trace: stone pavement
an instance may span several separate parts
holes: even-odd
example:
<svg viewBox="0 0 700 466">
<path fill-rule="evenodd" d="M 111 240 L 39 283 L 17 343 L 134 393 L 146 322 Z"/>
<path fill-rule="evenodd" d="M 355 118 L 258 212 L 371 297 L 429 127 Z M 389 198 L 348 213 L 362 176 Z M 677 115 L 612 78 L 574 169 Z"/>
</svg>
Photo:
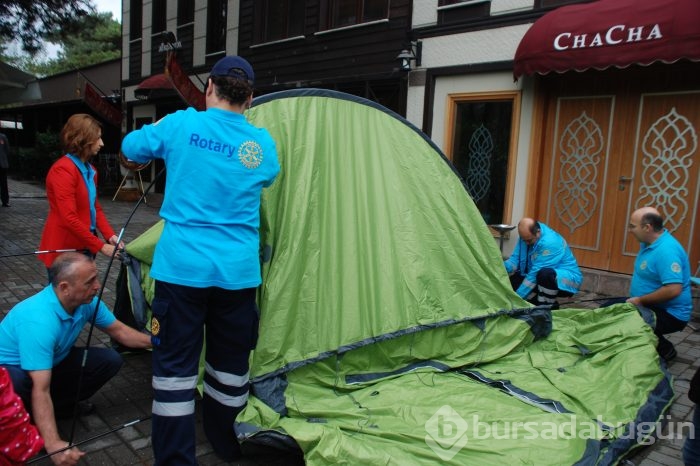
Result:
<svg viewBox="0 0 700 466">
<path fill-rule="evenodd" d="M 120 373 L 91 399 L 97 407 L 96 413 L 78 420 L 75 425 L 73 442 L 78 442 L 137 421 L 133 424 L 81 445 L 81 449 L 88 452 L 80 464 L 93 466 L 102 465 L 147 465 L 152 463 L 152 453 L 150 441 L 151 377 L 150 353 L 124 354 L 125 364 Z M 46 272 L 42 264 L 32 252 L 37 249 L 48 206 L 42 185 L 9 179 L 11 208 L 0 208 L 0 319 L 18 302 L 34 294 L 46 285 Z M 700 333 L 695 333 L 694 328 L 700 328 L 700 323 L 694 322 L 683 331 L 670 336 L 678 351 L 678 356 L 669 366 L 669 370 L 674 376 L 674 386 L 677 397 L 668 414 L 669 425 L 690 421 L 693 405 L 686 397 L 689 381 L 700 362 Z M 646 448 L 641 449 L 623 464 L 642 466 L 682 466 L 681 453 L 683 439 L 670 434 L 666 426 L 663 437 Z M 162 199 L 160 194 L 151 194 L 135 212 L 123 235 L 124 242 L 129 242 L 142 233 L 159 219 L 158 212 Z M 135 206 L 135 202 L 112 202 L 114 187 L 107 187 L 100 195 L 100 201 L 114 229 L 119 233 Z M 197 457 L 200 465 L 225 465 L 213 453 L 203 433 L 197 406 Z M 294 464 L 293 458 L 276 456 L 267 458 L 257 457 L 233 463 L 241 466 Z M 110 308 L 114 307 L 116 278 L 119 264 L 114 264 L 107 277 L 102 299 Z M 576 296 L 573 304 L 565 307 L 595 307 L 600 296 L 592 293 L 583 293 Z M 92 345 L 109 345 L 108 337 L 96 329 L 91 339 Z M 59 421 L 59 429 L 66 440 L 73 429 L 72 420 Z M 103 278 L 109 261 L 104 256 L 98 255 L 97 264 Z M 50 459 L 32 463 L 39 465 L 51 465 Z M 6 257 L 14 254 L 27 254 L 22 256 Z M 81 337 L 86 340 L 87 331 Z"/>
</svg>

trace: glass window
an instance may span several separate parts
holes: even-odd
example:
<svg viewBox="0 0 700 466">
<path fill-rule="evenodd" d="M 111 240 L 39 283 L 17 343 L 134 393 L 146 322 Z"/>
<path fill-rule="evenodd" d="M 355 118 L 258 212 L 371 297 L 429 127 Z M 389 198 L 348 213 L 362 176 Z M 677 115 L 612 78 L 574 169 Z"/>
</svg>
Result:
<svg viewBox="0 0 700 466">
<path fill-rule="evenodd" d="M 268 42 L 303 35 L 304 31 L 305 7 L 305 0 L 263 0 L 255 3 L 256 8 L 255 12 L 256 38 L 258 42 Z"/>
<path fill-rule="evenodd" d="M 209 54 L 225 51 L 226 47 L 226 28 L 227 6 L 227 0 L 208 0 L 207 9 L 207 18 L 206 53 Z"/>
<path fill-rule="evenodd" d="M 516 94 L 482 98 L 476 96 L 472 98 L 451 96 L 450 106 L 453 124 L 449 157 L 456 169 L 463 178 L 469 193 L 487 224 L 506 223 L 506 219 L 510 217 L 510 194 L 513 176 L 511 170 L 515 146 L 514 135 L 516 126 L 514 119 L 517 114 L 515 107 L 518 103 Z"/>
<path fill-rule="evenodd" d="M 388 18 L 389 4 L 389 0 L 329 0 L 328 19 L 328 28 L 335 28 L 357 24 Z"/>
<path fill-rule="evenodd" d="M 166 16 L 166 6 L 167 0 L 153 0 L 152 5 L 152 33 L 158 33 L 166 30 L 167 25 Z"/>
<path fill-rule="evenodd" d="M 130 40 L 138 39 L 142 37 L 142 0 L 131 0 L 130 4 L 129 21 L 130 19 L 129 25 L 130 29 L 129 32 L 130 36 Z"/>
<path fill-rule="evenodd" d="M 194 0 L 178 0 L 177 21 L 177 25 L 183 25 L 194 22 Z"/>
<path fill-rule="evenodd" d="M 535 8 L 549 8 L 556 7 L 569 4 L 580 3 L 586 3 L 591 0 L 535 0 Z"/>
<path fill-rule="evenodd" d="M 468 22 L 490 16 L 490 0 L 440 0 L 438 4 L 438 24 L 442 25 Z"/>
</svg>

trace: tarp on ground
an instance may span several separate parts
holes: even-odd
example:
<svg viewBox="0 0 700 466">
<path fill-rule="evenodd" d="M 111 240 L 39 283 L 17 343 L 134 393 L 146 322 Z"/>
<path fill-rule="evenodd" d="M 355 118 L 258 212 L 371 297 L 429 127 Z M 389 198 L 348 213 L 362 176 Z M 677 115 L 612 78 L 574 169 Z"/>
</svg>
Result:
<svg viewBox="0 0 700 466">
<path fill-rule="evenodd" d="M 263 282 L 257 297 L 261 312 L 260 335 L 251 366 L 252 397 L 235 425 L 243 447 L 261 444 L 302 448 L 307 464 L 614 464 L 630 449 L 646 441 L 673 396 L 669 377 L 659 365 L 653 332 L 632 305 L 620 305 L 593 311 L 581 310 L 551 311 L 530 306 L 512 291 L 496 243 L 452 166 L 426 136 L 399 116 L 374 103 L 345 94 L 323 90 L 295 90 L 258 97 L 246 115 L 253 124 L 267 128 L 276 140 L 282 172 L 273 185 L 264 191 L 260 227 Z M 157 227 L 126 247 L 147 269 L 158 234 Z"/>
</svg>

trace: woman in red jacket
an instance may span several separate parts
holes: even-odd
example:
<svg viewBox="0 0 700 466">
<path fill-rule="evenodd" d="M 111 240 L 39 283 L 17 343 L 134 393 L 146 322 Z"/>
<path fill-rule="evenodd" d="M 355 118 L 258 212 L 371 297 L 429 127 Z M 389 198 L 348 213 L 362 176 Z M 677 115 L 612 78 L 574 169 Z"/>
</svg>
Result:
<svg viewBox="0 0 700 466">
<path fill-rule="evenodd" d="M 46 179 L 46 191 L 49 204 L 49 212 L 43 231 L 40 246 L 40 250 L 75 249 L 83 249 L 93 256 L 100 252 L 107 256 L 112 256 L 115 247 L 123 248 L 123 244 L 117 245 L 118 238 L 103 212 L 97 197 L 97 171 L 89 161 L 103 146 L 101 126 L 97 120 L 86 114 L 75 114 L 70 117 L 61 131 L 60 138 L 65 154 L 52 165 Z M 58 254 L 51 253 L 38 256 L 48 269 Z M 104 240 L 98 238 L 98 232 L 103 236 Z"/>
</svg>

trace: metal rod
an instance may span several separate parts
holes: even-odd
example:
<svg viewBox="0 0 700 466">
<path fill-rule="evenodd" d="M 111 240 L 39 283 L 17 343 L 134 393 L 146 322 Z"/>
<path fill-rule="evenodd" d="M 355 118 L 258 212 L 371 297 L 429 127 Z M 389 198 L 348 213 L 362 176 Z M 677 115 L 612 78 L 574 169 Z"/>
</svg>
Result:
<svg viewBox="0 0 700 466">
<path fill-rule="evenodd" d="M 29 464 L 40 461 L 62 452 L 78 446 L 92 441 L 108 435 L 118 431 L 127 427 L 129 427 L 144 421 L 148 420 L 152 417 L 147 415 L 147 417 L 134 420 L 126 423 L 120 426 L 107 431 L 88 438 L 76 443 L 73 443 L 65 447 L 60 449 L 32 459 L 26 462 L 26 464 Z"/>
<path fill-rule="evenodd" d="M 102 283 L 95 302 L 95 308 L 91 319 L 78 378 L 74 413 L 68 443 L 72 445 L 77 422 L 81 388 L 89 349 L 99 307 L 102 301 L 102 297 L 110 270 L 117 252 L 116 244 L 109 260 Z M 121 229 L 116 242 L 117 246 L 121 241 L 126 228 L 130 222 L 136 211 L 144 200 L 147 194 L 156 182 L 165 171 L 165 167 L 163 167 L 146 189 L 130 213 L 126 221 Z"/>
<path fill-rule="evenodd" d="M 0 259 L 4 258 L 15 257 L 30 255 L 34 255 L 54 253 L 73 252 L 89 253 L 90 251 L 87 249 L 56 249 L 52 250 L 40 250 L 29 252 L 12 254 L 4 255 L 0 255 Z"/>
<path fill-rule="evenodd" d="M 605 296 L 607 297 L 601 297 L 589 299 L 578 300 L 574 301 L 561 302 L 558 304 L 563 305 L 576 304 L 590 302 L 600 301 L 615 300 L 626 299 L 630 296 L 619 296 L 609 297 Z"/>
</svg>

